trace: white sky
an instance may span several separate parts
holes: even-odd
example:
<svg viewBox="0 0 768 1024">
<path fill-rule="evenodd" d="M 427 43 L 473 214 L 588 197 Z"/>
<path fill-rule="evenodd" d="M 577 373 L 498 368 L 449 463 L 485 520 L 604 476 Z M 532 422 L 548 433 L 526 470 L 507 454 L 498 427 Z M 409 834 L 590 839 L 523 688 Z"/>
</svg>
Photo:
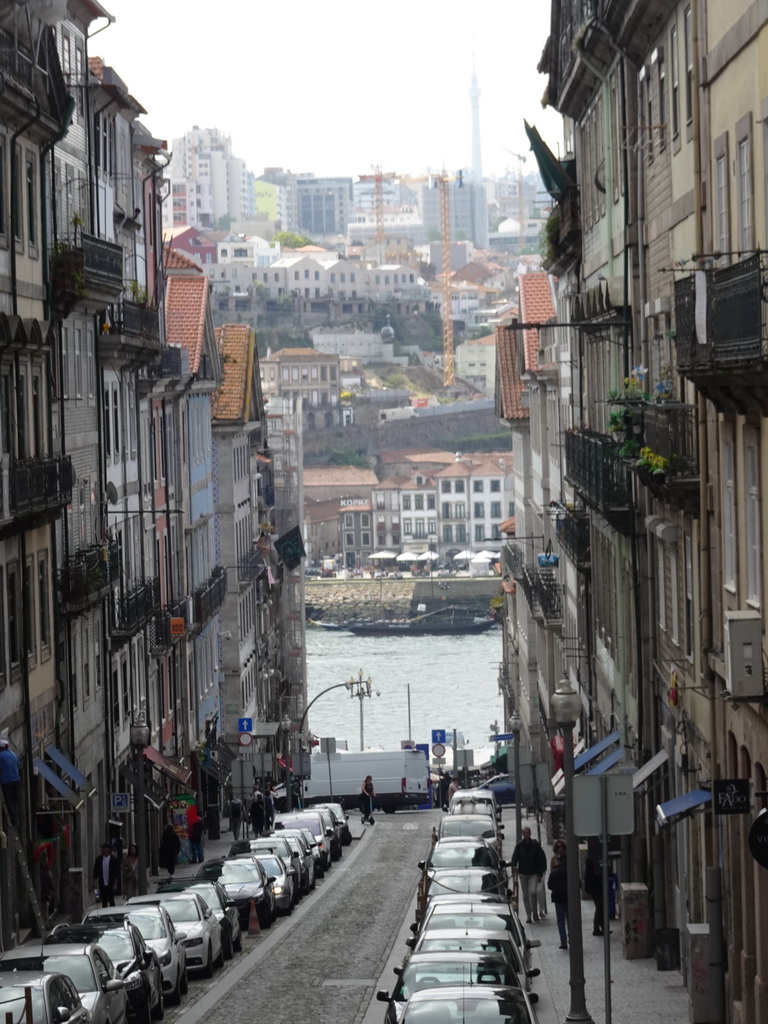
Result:
<svg viewBox="0 0 768 1024">
<path fill-rule="evenodd" d="M 89 43 L 89 54 L 103 56 L 149 113 L 142 119 L 155 136 L 172 141 L 194 125 L 219 128 L 232 137 L 234 151 L 258 175 L 266 166 L 347 176 L 369 173 L 371 165 L 380 164 L 385 172 L 416 173 L 444 168 L 451 172 L 471 164 L 470 82 L 474 57 L 481 93 L 480 116 L 484 174 L 518 170 L 510 151 L 527 155 L 525 173 L 536 169 L 523 129 L 523 118 L 536 126 L 556 154 L 562 137 L 561 116 L 540 106 L 547 79 L 535 71 L 549 31 L 550 5 L 546 0 L 391 0 L 378 3 L 361 0 L 101 0 L 117 21 Z"/>
</svg>

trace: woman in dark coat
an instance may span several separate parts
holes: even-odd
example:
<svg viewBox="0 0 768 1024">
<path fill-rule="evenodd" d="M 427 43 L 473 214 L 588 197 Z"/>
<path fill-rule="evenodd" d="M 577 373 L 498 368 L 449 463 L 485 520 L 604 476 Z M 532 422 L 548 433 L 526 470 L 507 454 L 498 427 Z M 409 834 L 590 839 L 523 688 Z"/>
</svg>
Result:
<svg viewBox="0 0 768 1024">
<path fill-rule="evenodd" d="M 173 877 L 177 860 L 181 846 L 179 838 L 174 828 L 171 824 L 166 824 L 159 847 L 159 856 L 158 858 L 160 867 L 168 871 L 169 877 Z"/>
<path fill-rule="evenodd" d="M 254 791 L 249 814 L 255 838 L 258 837 L 264 829 L 265 819 L 265 807 L 263 795 L 258 788 Z"/>
<path fill-rule="evenodd" d="M 585 864 L 585 875 L 584 888 L 586 893 L 593 899 L 595 906 L 595 912 L 593 922 L 593 936 L 602 936 L 604 923 L 604 908 L 602 874 L 592 858 L 587 857 Z"/>
<path fill-rule="evenodd" d="M 566 858 L 563 854 L 550 872 L 547 885 L 552 894 L 552 901 L 555 906 L 557 924 L 560 937 L 560 949 L 567 949 L 568 937 L 567 931 L 568 913 L 568 892 L 566 862 Z"/>
</svg>

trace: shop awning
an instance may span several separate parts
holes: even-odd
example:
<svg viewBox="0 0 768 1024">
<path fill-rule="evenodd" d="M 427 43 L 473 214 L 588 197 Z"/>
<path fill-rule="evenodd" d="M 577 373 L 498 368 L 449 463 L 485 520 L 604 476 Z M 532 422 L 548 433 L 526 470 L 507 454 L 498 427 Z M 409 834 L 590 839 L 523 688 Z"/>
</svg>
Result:
<svg viewBox="0 0 768 1024">
<path fill-rule="evenodd" d="M 623 758 L 624 752 L 623 748 L 619 747 L 611 752 L 585 772 L 586 775 L 597 775 L 602 774 L 617 764 Z"/>
<path fill-rule="evenodd" d="M 644 782 L 660 767 L 668 760 L 668 755 L 666 750 L 660 750 L 657 754 L 653 755 L 648 761 L 633 774 L 633 789 L 637 789 Z"/>
<path fill-rule="evenodd" d="M 676 823 L 682 817 L 711 802 L 712 796 L 708 790 L 698 789 L 656 806 L 656 817 L 660 826 Z"/>
<path fill-rule="evenodd" d="M 542 139 L 536 128 L 524 121 L 525 130 L 539 170 L 546 191 L 556 200 L 561 200 L 575 183 L 571 179 L 561 163 Z"/>
<path fill-rule="evenodd" d="M 617 729 L 575 758 L 574 765 L 574 771 L 577 772 L 610 748 L 614 744 L 620 742 L 620 733 Z"/>
<path fill-rule="evenodd" d="M 145 801 L 158 810 L 165 804 L 165 794 L 157 783 L 150 778 L 145 778 L 144 783 L 144 793 Z M 126 763 L 123 763 L 118 766 L 118 776 L 136 790 L 138 786 L 138 776 L 131 766 Z"/>
<path fill-rule="evenodd" d="M 151 762 L 160 772 L 173 781 L 182 786 L 187 786 L 191 780 L 192 774 L 191 770 L 184 767 L 177 762 L 167 757 L 151 745 L 144 749 L 144 757 Z"/>
<path fill-rule="evenodd" d="M 86 796 L 90 797 L 96 794 L 97 790 L 82 772 L 79 771 L 59 749 L 53 746 L 49 746 L 46 750 L 46 754 L 64 773 L 68 777 L 74 782 L 77 787 L 84 792 Z"/>
<path fill-rule="evenodd" d="M 63 797 L 71 804 L 74 810 L 78 810 L 82 806 L 84 802 L 83 798 L 73 791 L 61 778 L 56 772 L 39 757 L 34 757 L 33 764 L 35 771 L 39 774 Z"/>
</svg>

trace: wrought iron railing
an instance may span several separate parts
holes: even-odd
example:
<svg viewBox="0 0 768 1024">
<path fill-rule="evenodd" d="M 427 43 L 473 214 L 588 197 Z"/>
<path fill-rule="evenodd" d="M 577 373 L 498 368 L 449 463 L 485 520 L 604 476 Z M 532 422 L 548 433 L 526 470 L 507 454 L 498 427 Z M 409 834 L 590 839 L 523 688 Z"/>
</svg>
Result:
<svg viewBox="0 0 768 1024">
<path fill-rule="evenodd" d="M 160 337 L 159 312 L 157 308 L 127 300 L 125 300 L 119 305 L 118 318 L 123 334 L 144 338 L 159 343 Z"/>
<path fill-rule="evenodd" d="M 112 550 L 107 545 L 94 545 L 78 551 L 63 564 L 58 573 L 59 590 L 62 609 L 66 612 L 74 612 L 82 609 L 99 597 L 110 584 L 112 577 Z M 118 549 L 113 545 L 115 553 Z"/>
<path fill-rule="evenodd" d="M 260 552 L 256 551 L 252 551 L 238 559 L 238 580 L 242 582 L 249 582 L 257 578 L 266 568 L 264 560 Z"/>
<path fill-rule="evenodd" d="M 89 278 L 100 280 L 120 289 L 123 283 L 123 250 L 121 246 L 87 234 L 81 234 L 81 246 L 83 253 L 83 269 L 87 288 Z"/>
<path fill-rule="evenodd" d="M 600 509 L 625 509 L 629 503 L 629 493 L 626 465 L 619 454 L 620 444 L 605 435 L 590 431 L 566 431 L 565 436 L 566 476 L 592 504 Z"/>
<path fill-rule="evenodd" d="M 558 582 L 554 569 L 540 569 L 534 571 L 533 582 L 533 590 L 536 603 L 540 606 L 545 621 L 549 623 L 562 622 L 563 614 L 563 594 L 562 585 Z"/>
<path fill-rule="evenodd" d="M 697 407 L 691 404 L 677 403 L 665 403 L 657 405 L 648 405 L 644 411 L 644 445 L 650 448 L 654 454 L 664 457 L 668 462 L 667 476 L 697 478 L 699 474 L 697 419 Z"/>
<path fill-rule="evenodd" d="M 535 571 L 533 567 L 528 565 L 523 565 L 516 575 L 516 579 L 527 600 L 529 606 L 532 610 L 536 604 L 535 583 Z"/>
<path fill-rule="evenodd" d="M 577 48 L 575 41 L 583 25 L 593 19 L 592 4 L 591 0 L 567 0 L 562 4 L 559 22 L 560 33 L 559 44 L 559 75 L 560 81 L 565 81 L 568 77 L 572 66 L 576 60 Z"/>
<path fill-rule="evenodd" d="M 586 568 L 590 563 L 590 531 L 589 520 L 585 512 L 566 512 L 556 518 L 556 532 L 558 543 L 578 569 Z"/>
<path fill-rule="evenodd" d="M 195 625 L 201 629 L 216 613 L 222 606 L 226 598 L 226 572 L 223 567 L 217 566 L 206 584 L 195 591 L 193 600 Z"/>
<path fill-rule="evenodd" d="M 70 456 L 56 456 L 49 458 L 20 460 L 12 462 L 9 468 L 9 513 L 12 517 L 31 514 L 50 508 L 58 508 L 70 503 L 72 498 L 73 472 Z"/>
<path fill-rule="evenodd" d="M 561 245 L 565 245 L 568 241 L 581 232 L 579 192 L 578 187 L 572 186 L 566 192 L 558 204 L 559 216 L 559 240 Z"/>
<path fill-rule="evenodd" d="M 116 593 L 113 608 L 112 634 L 116 636 L 132 636 L 142 627 L 149 617 L 159 610 L 160 604 L 160 580 L 155 577 L 138 582 L 124 589 L 122 593 Z"/>
<path fill-rule="evenodd" d="M 522 548 L 517 544 L 513 542 L 508 542 L 502 549 L 502 558 L 504 567 L 514 578 L 518 578 L 525 564 L 525 557 Z"/>
</svg>

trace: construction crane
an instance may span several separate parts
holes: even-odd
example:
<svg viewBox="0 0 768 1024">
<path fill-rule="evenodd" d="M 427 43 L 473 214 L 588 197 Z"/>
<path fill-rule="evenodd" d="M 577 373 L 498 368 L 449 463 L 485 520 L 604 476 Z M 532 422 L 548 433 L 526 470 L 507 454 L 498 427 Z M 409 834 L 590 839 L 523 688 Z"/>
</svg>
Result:
<svg viewBox="0 0 768 1024">
<path fill-rule="evenodd" d="M 447 176 L 444 171 L 433 179 L 439 190 L 442 269 L 443 286 L 442 291 L 443 363 L 443 384 L 447 387 L 455 384 L 455 361 L 452 307 L 451 258 L 451 220 L 450 187 L 455 180 L 461 188 L 463 183 L 461 171 L 456 177 Z"/>
<path fill-rule="evenodd" d="M 381 247 L 382 255 L 385 242 L 384 213 L 384 180 L 393 180 L 399 176 L 392 172 L 383 173 L 380 165 L 370 165 L 374 173 L 359 176 L 359 181 L 374 181 L 374 209 L 376 228 L 376 233 L 375 237 L 377 245 Z"/>
</svg>

